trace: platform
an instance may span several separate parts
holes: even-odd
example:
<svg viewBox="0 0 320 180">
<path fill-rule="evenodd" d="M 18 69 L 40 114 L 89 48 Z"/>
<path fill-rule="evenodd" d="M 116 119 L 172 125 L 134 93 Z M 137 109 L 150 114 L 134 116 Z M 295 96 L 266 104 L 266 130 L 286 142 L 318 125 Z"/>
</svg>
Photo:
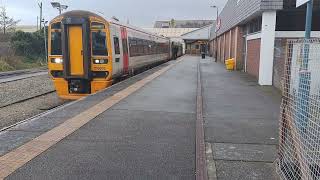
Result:
<svg viewBox="0 0 320 180">
<path fill-rule="evenodd" d="M 196 162 L 196 135 L 195 131 L 197 114 L 197 99 L 198 63 L 201 69 L 203 100 L 203 111 L 205 123 L 205 139 L 207 146 L 207 151 L 209 178 L 228 179 L 276 179 L 273 162 L 276 156 L 279 103 L 280 97 L 278 92 L 272 88 L 261 88 L 248 75 L 238 72 L 227 72 L 221 64 L 215 63 L 210 59 L 202 60 L 198 57 L 192 56 L 184 56 L 178 61 L 172 61 L 117 84 L 97 94 L 56 109 L 24 123 L 0 133 L 0 178 L 11 179 L 146 179 L 195 180 Z"/>
</svg>

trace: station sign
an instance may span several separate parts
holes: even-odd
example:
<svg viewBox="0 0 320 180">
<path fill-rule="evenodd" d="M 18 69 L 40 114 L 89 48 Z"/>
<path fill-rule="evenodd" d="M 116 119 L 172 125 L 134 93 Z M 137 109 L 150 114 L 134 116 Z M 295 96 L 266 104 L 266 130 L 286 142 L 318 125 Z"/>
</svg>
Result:
<svg viewBox="0 0 320 180">
<path fill-rule="evenodd" d="M 303 5 L 309 1 L 311 0 L 296 0 L 296 7 L 299 7 Z"/>
</svg>

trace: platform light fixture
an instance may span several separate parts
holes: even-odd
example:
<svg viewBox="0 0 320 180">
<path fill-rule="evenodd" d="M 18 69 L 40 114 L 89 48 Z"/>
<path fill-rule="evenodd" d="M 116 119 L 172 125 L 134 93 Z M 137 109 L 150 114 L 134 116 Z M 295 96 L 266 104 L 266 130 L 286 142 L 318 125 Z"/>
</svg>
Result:
<svg viewBox="0 0 320 180">
<path fill-rule="evenodd" d="M 59 11 L 59 15 L 61 15 L 62 11 L 67 9 L 69 7 L 66 5 L 62 5 L 61 3 L 57 2 L 51 2 L 52 7 L 58 9 Z"/>
<path fill-rule="evenodd" d="M 218 26 L 217 26 L 219 22 L 219 7 L 215 5 L 209 6 L 212 8 L 216 8 L 216 14 L 217 12 L 216 16 L 216 20 L 215 35 L 215 43 L 216 41 L 215 45 L 216 43 L 215 48 L 215 62 L 217 62 L 217 47 L 218 43 L 217 45 L 217 40 Z"/>
</svg>

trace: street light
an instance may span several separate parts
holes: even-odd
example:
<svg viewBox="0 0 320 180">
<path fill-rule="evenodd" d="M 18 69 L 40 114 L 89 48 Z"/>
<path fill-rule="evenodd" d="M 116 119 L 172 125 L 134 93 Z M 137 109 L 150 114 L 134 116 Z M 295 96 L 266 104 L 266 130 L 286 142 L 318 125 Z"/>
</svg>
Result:
<svg viewBox="0 0 320 180">
<path fill-rule="evenodd" d="M 217 34 L 218 30 L 216 28 L 215 31 L 215 62 L 217 62 L 217 51 L 218 53 L 217 47 L 218 43 L 217 42 Z M 216 24 L 220 22 L 218 22 L 219 20 L 219 7 L 215 5 L 209 7 L 214 8 L 216 8 L 217 15 L 216 16 Z M 214 27 L 217 28 L 217 27 L 218 26 Z"/>
<path fill-rule="evenodd" d="M 43 27 L 44 39 L 45 51 L 46 61 L 48 64 L 48 55 L 47 52 L 48 54 L 47 43 L 47 39 L 46 28 L 46 24 L 49 22 L 44 19 L 42 20 L 43 24 L 44 28 Z"/>
<path fill-rule="evenodd" d="M 61 15 L 62 11 L 67 9 L 69 7 L 66 5 L 62 5 L 61 3 L 57 2 L 51 2 L 52 7 L 58 9 L 59 11 L 59 15 Z"/>
</svg>

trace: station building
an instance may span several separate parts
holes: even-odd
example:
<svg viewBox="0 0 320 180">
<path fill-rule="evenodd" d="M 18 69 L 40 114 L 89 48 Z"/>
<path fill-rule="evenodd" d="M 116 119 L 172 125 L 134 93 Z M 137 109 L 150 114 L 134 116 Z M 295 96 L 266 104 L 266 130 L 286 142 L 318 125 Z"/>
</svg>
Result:
<svg viewBox="0 0 320 180">
<path fill-rule="evenodd" d="M 212 24 L 214 22 L 211 20 L 179 20 L 171 19 L 173 20 L 160 21 L 156 21 L 154 25 L 154 28 L 197 28 L 195 29 L 201 28 L 208 25 Z"/>
<path fill-rule="evenodd" d="M 210 36 L 214 32 L 214 28 L 213 24 L 215 24 L 215 20 L 178 20 L 172 19 L 168 21 L 156 21 L 153 28 L 143 28 L 146 30 L 162 36 L 169 37 L 172 41 L 179 42 L 183 44 L 183 54 L 190 54 L 199 55 L 202 48 L 208 53 L 208 44 Z"/>
<path fill-rule="evenodd" d="M 213 24 L 211 24 L 198 29 L 194 30 L 190 32 L 186 33 L 181 36 L 184 41 L 186 45 L 186 54 L 195 55 L 200 55 L 202 51 L 208 53 L 209 47 L 209 40 L 212 32 L 214 32 L 214 28 Z"/>
<path fill-rule="evenodd" d="M 298 39 L 304 37 L 306 5 L 296 8 L 296 0 L 229 0 L 219 15 L 217 25 L 217 31 L 212 38 L 210 52 L 219 61 L 223 62 L 227 59 L 234 58 L 236 62 L 236 69 L 244 71 L 255 77 L 260 85 L 273 85 L 281 90 L 281 81 L 284 69 L 286 46 L 287 39 Z M 319 0 L 314 0 L 313 23 L 311 37 L 320 37 L 320 4 Z"/>
</svg>

